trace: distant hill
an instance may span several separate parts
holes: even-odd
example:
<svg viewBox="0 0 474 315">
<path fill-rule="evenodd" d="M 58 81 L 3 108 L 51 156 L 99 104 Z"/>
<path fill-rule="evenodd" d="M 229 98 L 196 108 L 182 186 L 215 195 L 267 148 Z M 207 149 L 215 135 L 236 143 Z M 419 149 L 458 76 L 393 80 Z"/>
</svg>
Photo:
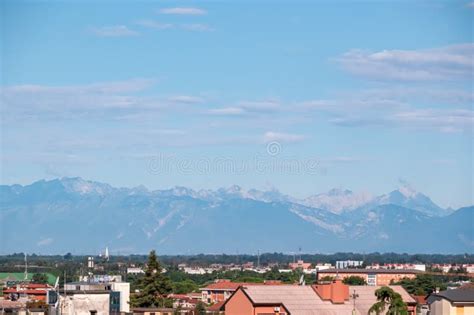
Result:
<svg viewBox="0 0 474 315">
<path fill-rule="evenodd" d="M 143 253 L 154 247 L 162 254 L 225 253 L 252 253 L 258 250 L 290 252 L 303 248 L 305 252 L 334 252 L 338 251 L 383 252 L 454 253 L 474 252 L 474 238 L 472 230 L 474 207 L 468 207 L 453 211 L 443 209 L 435 204 L 426 195 L 403 188 L 382 196 L 357 195 L 347 190 L 334 189 L 326 194 L 319 194 L 303 200 L 298 200 L 275 191 L 245 190 L 235 185 L 227 189 L 197 191 L 184 187 L 176 187 L 172 189 L 151 191 L 143 187 L 131 188 L 116 188 L 109 185 L 77 178 L 64 178 L 48 181 L 42 180 L 26 186 L 16 185 L 0 185 L 0 253 L 8 253 L 24 251 L 42 253 L 96 253 L 105 246 L 122 253 Z"/>
</svg>

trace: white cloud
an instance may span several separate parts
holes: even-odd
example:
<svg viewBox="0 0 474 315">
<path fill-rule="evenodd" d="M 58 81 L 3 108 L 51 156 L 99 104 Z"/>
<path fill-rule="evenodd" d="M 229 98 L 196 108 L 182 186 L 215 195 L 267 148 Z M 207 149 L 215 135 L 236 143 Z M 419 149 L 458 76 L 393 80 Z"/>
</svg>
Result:
<svg viewBox="0 0 474 315">
<path fill-rule="evenodd" d="M 454 133 L 468 131 L 472 132 L 474 125 L 474 110 L 456 109 L 452 110 L 428 109 L 414 109 L 414 110 L 397 113 L 391 118 L 396 122 L 406 126 L 421 129 L 434 129 L 446 133 Z"/>
<path fill-rule="evenodd" d="M 207 11 L 203 9 L 191 7 L 174 7 L 172 8 L 164 8 L 160 10 L 160 13 L 164 14 L 181 15 L 202 15 L 207 14 Z"/>
<path fill-rule="evenodd" d="M 474 43 L 462 44 L 430 49 L 420 50 L 385 50 L 377 52 L 372 52 L 360 50 L 352 50 L 344 54 L 336 60 L 341 64 L 341 66 L 348 71 L 357 75 L 380 80 L 423 81 L 450 80 L 461 79 L 468 79 L 472 77 L 474 64 Z"/>
<path fill-rule="evenodd" d="M 237 103 L 239 107 L 247 111 L 254 112 L 273 112 L 278 110 L 281 109 L 281 105 L 277 102 L 273 101 L 244 101 L 244 102 Z"/>
<path fill-rule="evenodd" d="M 167 99 L 170 100 L 170 101 L 180 103 L 188 103 L 192 104 L 197 103 L 202 103 L 203 101 L 204 100 L 200 97 L 184 95 L 175 95 L 177 96 L 172 96 Z"/>
<path fill-rule="evenodd" d="M 208 113 L 214 115 L 228 115 L 232 116 L 245 114 L 245 112 L 242 108 L 236 107 L 224 107 L 226 108 L 221 108 L 213 109 L 209 110 Z"/>
<path fill-rule="evenodd" d="M 106 26 L 93 28 L 91 29 L 94 34 L 98 36 L 105 37 L 120 37 L 135 36 L 139 35 L 139 33 L 128 28 L 127 26 L 123 25 L 117 25 L 113 26 Z"/>
<path fill-rule="evenodd" d="M 204 24 L 201 24 L 196 23 L 192 24 L 183 24 L 182 23 L 181 28 L 188 31 L 205 32 L 209 31 L 213 31 L 214 29 L 208 25 Z"/>
<path fill-rule="evenodd" d="M 303 141 L 306 137 L 304 135 L 296 134 L 284 133 L 269 131 L 263 135 L 263 138 L 264 142 L 270 142 L 274 141 L 281 142 L 286 142 L 290 143 Z"/>
<path fill-rule="evenodd" d="M 37 246 L 45 246 L 50 245 L 53 241 L 53 239 L 51 238 L 44 238 L 37 242 Z"/>
<path fill-rule="evenodd" d="M 467 3 L 466 7 L 467 5 L 467 7 L 472 9 L 473 7 L 474 9 L 474 1 Z"/>
<path fill-rule="evenodd" d="M 174 25 L 170 23 L 162 23 L 152 20 L 141 20 L 137 22 L 136 23 L 136 24 L 141 26 L 158 30 L 162 30 L 174 28 Z"/>
</svg>

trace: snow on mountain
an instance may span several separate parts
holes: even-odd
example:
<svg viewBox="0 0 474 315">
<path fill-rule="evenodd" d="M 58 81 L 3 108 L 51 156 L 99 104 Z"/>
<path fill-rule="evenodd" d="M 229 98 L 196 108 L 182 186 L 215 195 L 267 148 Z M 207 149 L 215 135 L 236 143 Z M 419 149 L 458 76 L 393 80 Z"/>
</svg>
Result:
<svg viewBox="0 0 474 315">
<path fill-rule="evenodd" d="M 371 194 L 363 192 L 359 193 L 354 193 L 350 190 L 336 189 L 332 189 L 326 193 L 318 194 L 309 197 L 301 201 L 302 204 L 311 207 L 318 208 L 330 211 L 334 213 L 341 213 L 345 211 L 353 210 L 368 203 L 374 199 Z"/>
<path fill-rule="evenodd" d="M 75 178 L 64 178 L 49 181 L 41 180 L 26 186 L 16 185 L 0 185 L 0 224 L 5 230 L 3 235 L 10 237 L 4 243 L 3 251 L 8 252 L 18 250 L 59 252 L 73 248 L 87 251 L 99 244 L 132 248 L 138 252 L 159 246 L 159 250 L 176 253 L 188 250 L 190 241 L 199 236 L 199 242 L 194 245 L 199 252 L 222 251 L 231 248 L 239 248 L 245 251 L 263 248 L 269 250 L 288 251 L 298 244 L 309 250 L 343 251 L 348 250 L 371 250 L 386 251 L 395 250 L 418 251 L 472 251 L 474 247 L 471 230 L 474 207 L 468 207 L 458 214 L 459 210 L 450 215 L 424 195 L 408 187 L 403 187 L 390 193 L 373 198 L 366 193 L 354 193 L 349 190 L 335 189 L 300 200 L 285 195 L 274 189 L 267 191 L 253 189 L 247 190 L 237 185 L 216 190 L 195 190 L 183 187 L 151 191 L 142 186 L 131 188 L 116 188 L 106 184 Z M 52 239 L 50 247 L 35 247 L 38 237 Z M 427 243 L 424 236 L 436 235 L 444 241 Z M 24 227 L 25 233 L 16 233 L 18 225 Z M 358 242 L 347 243 L 349 239 Z M 215 242 L 217 236 L 221 242 Z"/>
<path fill-rule="evenodd" d="M 370 206 L 379 205 L 386 205 L 391 204 L 408 208 L 416 210 L 430 216 L 441 216 L 449 214 L 450 211 L 442 208 L 437 205 L 427 196 L 417 191 L 408 185 L 404 184 L 398 189 L 391 192 L 387 194 L 382 195 L 376 198 L 369 204 Z"/>
</svg>

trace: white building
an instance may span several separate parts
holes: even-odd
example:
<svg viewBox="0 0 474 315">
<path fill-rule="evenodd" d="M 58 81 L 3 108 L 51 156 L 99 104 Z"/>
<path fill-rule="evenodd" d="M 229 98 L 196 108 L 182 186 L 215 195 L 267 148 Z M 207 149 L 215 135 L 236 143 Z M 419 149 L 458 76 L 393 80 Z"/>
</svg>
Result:
<svg viewBox="0 0 474 315">
<path fill-rule="evenodd" d="M 337 261 L 336 264 L 336 269 L 345 269 L 349 268 L 360 267 L 363 265 L 363 261 L 359 261 L 348 260 L 344 261 Z"/>
<path fill-rule="evenodd" d="M 130 300 L 130 284 L 127 282 L 116 282 L 77 282 L 67 283 L 60 298 L 60 309 L 64 310 L 64 314 L 82 314 L 86 315 L 95 314 L 117 314 L 121 312 L 130 312 L 129 304 Z M 67 313 L 65 309 L 72 311 L 71 313 Z"/>
</svg>

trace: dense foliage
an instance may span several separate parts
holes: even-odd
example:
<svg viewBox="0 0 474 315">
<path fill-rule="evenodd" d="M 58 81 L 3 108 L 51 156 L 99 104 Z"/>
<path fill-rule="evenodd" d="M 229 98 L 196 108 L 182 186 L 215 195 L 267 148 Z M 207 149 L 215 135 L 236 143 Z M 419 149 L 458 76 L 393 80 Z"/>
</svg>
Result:
<svg viewBox="0 0 474 315">
<path fill-rule="evenodd" d="M 365 279 L 359 276 L 350 276 L 345 278 L 344 278 L 342 282 L 345 284 L 350 285 L 365 285 L 366 283 Z"/>
<path fill-rule="evenodd" d="M 135 307 L 167 307 L 172 306 L 172 302 L 165 297 L 172 291 L 172 286 L 170 280 L 162 272 L 162 267 L 157 258 L 154 250 L 150 252 L 144 276 L 139 279 L 138 286 L 139 292 L 131 296 L 131 305 Z"/>
<path fill-rule="evenodd" d="M 407 306 L 403 301 L 401 295 L 396 292 L 392 289 L 386 286 L 380 288 L 375 291 L 375 294 L 377 298 L 377 302 L 369 309 L 369 314 L 373 314 L 380 315 L 378 314 L 395 315 L 408 315 L 408 311 Z"/>
</svg>

